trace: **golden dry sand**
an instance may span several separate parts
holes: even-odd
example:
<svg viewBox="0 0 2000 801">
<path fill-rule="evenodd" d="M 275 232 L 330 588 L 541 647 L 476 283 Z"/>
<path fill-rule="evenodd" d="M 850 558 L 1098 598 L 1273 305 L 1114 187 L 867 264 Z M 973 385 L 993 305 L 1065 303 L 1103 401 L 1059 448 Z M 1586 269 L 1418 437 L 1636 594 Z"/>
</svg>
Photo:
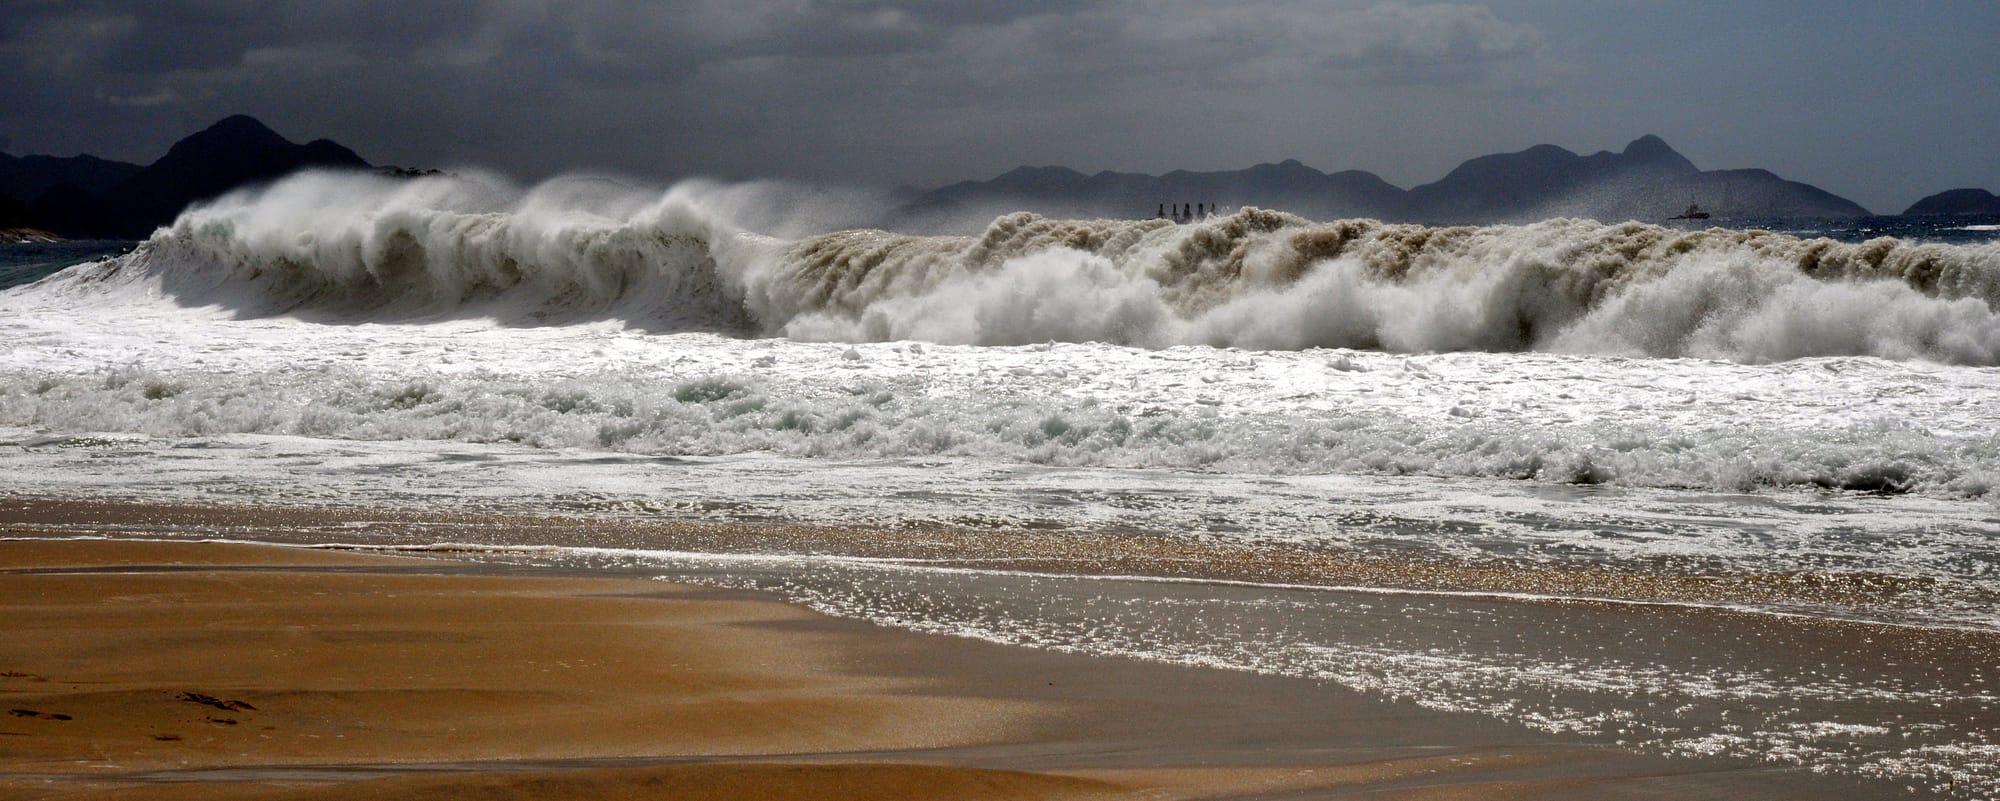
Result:
<svg viewBox="0 0 2000 801">
<path fill-rule="evenodd" d="M 1320 769 L 1256 767 L 1034 772 L 924 763 L 932 749 L 1023 739 L 1074 712 L 1058 702 L 951 694 L 943 682 L 867 673 L 854 663 L 858 637 L 934 640 L 886 631 L 787 626 L 816 616 L 782 604 L 643 580 L 468 575 L 409 571 L 441 563 L 251 545 L 89 541 L 0 541 L 0 612 L 6 621 L 0 653 L 0 797 L 142 799 L 600 798 L 604 799 L 1195 798 L 1342 784 L 1439 767 L 1424 761 Z"/>
<path fill-rule="evenodd" d="M 1421 710 L 1301 680 L 1019 649 L 836 621 L 764 597 L 643 580 L 262 545 L 149 541 L 0 539 L 0 799 L 690 799 L 1151 799 L 1363 797 L 1393 799 L 1852 798 L 1854 788 L 1771 768 L 1668 760 L 1534 734 L 1487 719 Z M 91 506 L 125 525 L 180 526 L 154 507 Z M 60 535 L 60 523 L 37 522 L 36 538 Z"/>
</svg>

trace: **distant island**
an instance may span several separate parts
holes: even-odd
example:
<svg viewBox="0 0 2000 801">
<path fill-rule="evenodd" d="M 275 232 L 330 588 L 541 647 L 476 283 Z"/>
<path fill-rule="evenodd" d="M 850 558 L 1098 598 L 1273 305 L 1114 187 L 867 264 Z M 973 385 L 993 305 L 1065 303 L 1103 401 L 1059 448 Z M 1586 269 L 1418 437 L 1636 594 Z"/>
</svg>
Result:
<svg viewBox="0 0 2000 801">
<path fill-rule="evenodd" d="M 1321 220 L 1356 217 L 1435 224 L 1479 224 L 1525 222 L 1561 216 L 1617 220 L 1661 221 L 1681 216 L 1724 221 L 1869 216 L 1860 205 L 1819 188 L 1758 169 L 1702 170 L 1658 137 L 1647 134 L 1618 151 L 1584 156 L 1550 144 L 1467 160 L 1438 181 L 1405 190 L 1361 169 L 1325 173 L 1292 159 L 1230 171 L 1175 171 L 1160 175 L 1103 171 L 1089 175 L 1062 166 L 1022 167 L 985 181 L 965 181 L 930 190 L 905 193 L 903 203 L 885 210 L 881 225 L 910 231 L 978 226 L 1000 214 L 1023 210 L 1059 217 L 1135 218 L 1167 214 L 1168 207 L 1209 209 L 1259 206 Z M 236 114 L 180 141 L 156 162 L 144 166 L 87 156 L 0 155 L 0 241 L 36 241 L 54 237 L 136 239 L 173 220 L 188 204 L 309 167 L 369 169 L 400 178 L 430 175 L 437 171 L 373 166 L 350 149 L 325 138 L 295 144 L 252 117 Z M 1982 189 L 1957 189 L 1926 197 L 1903 213 L 1910 215 L 2000 214 L 2000 198 Z"/>
<path fill-rule="evenodd" d="M 1022 167 L 988 181 L 966 181 L 923 193 L 904 205 L 899 215 L 904 224 L 915 226 L 954 219 L 975 219 L 989 211 L 1025 209 L 1055 216 L 1130 217 L 1157 214 L 1159 203 L 1201 203 L 1230 208 L 1247 205 L 1283 210 L 1316 219 L 1360 217 L 1439 224 L 1481 224 L 1531 221 L 1564 215 L 1605 220 L 1667 220 L 1696 203 L 1716 218 L 1829 218 L 1869 216 L 1860 205 L 1811 185 L 1787 180 L 1762 169 L 1701 170 L 1655 135 L 1633 140 L 1624 150 L 1583 156 L 1550 144 L 1468 160 L 1436 182 L 1403 190 L 1365 170 L 1324 173 L 1293 160 L 1225 172 L 1171 172 L 1161 176 L 1111 172 L 1088 175 L 1062 167 Z"/>
<path fill-rule="evenodd" d="M 1902 213 L 1907 216 L 1986 215 L 2000 215 L 2000 197 L 1984 189 L 1972 188 L 1961 188 L 1930 195 L 1918 201 Z"/>
</svg>

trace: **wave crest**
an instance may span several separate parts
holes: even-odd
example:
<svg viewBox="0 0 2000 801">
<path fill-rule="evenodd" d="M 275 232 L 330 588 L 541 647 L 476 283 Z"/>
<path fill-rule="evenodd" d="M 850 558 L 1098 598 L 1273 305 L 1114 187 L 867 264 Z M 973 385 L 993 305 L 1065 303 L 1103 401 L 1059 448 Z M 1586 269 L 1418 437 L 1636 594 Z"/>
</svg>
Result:
<svg viewBox="0 0 2000 801">
<path fill-rule="evenodd" d="M 1434 227 L 1363 220 L 1314 223 L 1279 213 L 1248 209 L 1191 226 L 1155 221 L 1054 221 L 1023 213 L 999 218 L 978 238 L 936 238 L 852 231 L 801 241 L 769 283 L 800 302 L 760 318 L 785 335 L 827 340 L 920 339 L 966 344 L 1093 340 L 1152 347 L 1191 344 L 1269 349 L 1340 347 L 1402 351 L 1550 351 L 1766 362 L 1811 356 L 1863 355 L 1974 364 L 2000 364 L 2000 246 L 1953 246 L 1880 239 L 1854 245 L 1757 231 L 1684 231 L 1652 225 L 1563 219 L 1522 226 Z"/>
<path fill-rule="evenodd" d="M 644 201 L 612 185 L 579 180 L 550 183 L 524 194 L 496 179 L 476 176 L 395 181 L 366 175 L 319 174 L 296 177 L 256 192 L 233 195 L 188 211 L 133 255 L 137 268 L 159 281 L 162 290 L 186 302 L 223 305 L 252 316 L 287 313 L 344 321 L 487 315 L 512 323 L 546 323 L 615 317 L 660 327 L 750 330 L 714 257 L 715 225 L 691 198 L 672 194 Z"/>
<path fill-rule="evenodd" d="M 1519 226 L 1439 227 L 1351 219 L 1321 223 L 1253 207 L 1184 226 L 1163 220 L 1055 220 L 1024 212 L 998 217 L 978 236 L 927 236 L 863 229 L 781 238 L 751 232 L 787 221 L 828 219 L 824 210 L 857 201 L 752 192 L 711 184 L 683 184 L 660 194 L 594 179 L 562 178 L 524 192 L 488 175 L 404 180 L 322 173 L 302 175 L 191 210 L 129 257 L 95 269 L 94 278 L 145 279 L 181 303 L 223 306 L 245 315 L 291 314 L 344 321 L 478 315 L 524 325 L 614 318 L 647 330 L 700 330 L 845 341 L 912 339 L 957 344 L 1099 341 L 1145 347 L 1204 345 L 1273 349 L 1340 347 L 1404 351 L 1551 351 L 1764 362 L 1811 356 L 1872 356 L 1983 365 L 2000 363 L 2000 245 L 1923 244 L 1885 238 L 1854 244 L 1756 231 L 1687 231 L 1646 224 L 1560 219 Z"/>
</svg>

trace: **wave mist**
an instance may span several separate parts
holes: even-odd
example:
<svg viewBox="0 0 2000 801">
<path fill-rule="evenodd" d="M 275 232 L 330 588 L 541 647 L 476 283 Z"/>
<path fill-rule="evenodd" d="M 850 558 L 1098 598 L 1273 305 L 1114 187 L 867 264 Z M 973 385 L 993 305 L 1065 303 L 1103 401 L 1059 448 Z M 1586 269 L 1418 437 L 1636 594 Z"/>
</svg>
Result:
<svg viewBox="0 0 2000 801">
<path fill-rule="evenodd" d="M 850 222 L 868 198 L 765 185 L 685 184 L 657 193 L 599 180 L 567 177 L 522 191 L 488 175 L 410 180 L 309 173 L 188 211 L 129 257 L 75 270 L 25 292 L 97 292 L 106 283 L 144 285 L 187 305 L 218 305 L 246 316 L 291 314 L 322 321 L 418 320 L 451 316 L 487 316 L 521 326 L 613 318 L 650 331 L 698 330 L 828 341 L 912 340 L 985 345 L 1095 341 L 1150 348 L 1197 345 L 1266 349 L 1339 347 L 1396 351 L 1537 351 L 1767 362 L 1814 356 L 1870 356 L 1977 365 L 2000 363 L 2000 244 L 1964 246 L 1879 239 L 1857 244 L 1741 230 L 1687 231 L 1646 224 L 1557 219 L 1519 226 L 1433 227 L 1354 219 L 1320 223 L 1253 207 L 1184 226 L 1163 220 L 1054 220 L 1023 212 L 1000 216 L 976 236 L 925 236 L 856 228 L 811 234 Z"/>
</svg>

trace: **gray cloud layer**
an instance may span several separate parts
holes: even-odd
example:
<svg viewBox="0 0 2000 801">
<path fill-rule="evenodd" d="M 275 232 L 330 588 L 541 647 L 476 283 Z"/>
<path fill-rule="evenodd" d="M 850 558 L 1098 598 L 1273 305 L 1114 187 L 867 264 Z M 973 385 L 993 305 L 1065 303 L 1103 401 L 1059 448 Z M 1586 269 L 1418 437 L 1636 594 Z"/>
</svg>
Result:
<svg viewBox="0 0 2000 801">
<path fill-rule="evenodd" d="M 228 113 L 254 113 L 295 138 L 333 136 L 373 160 L 410 164 L 484 163 L 531 178 L 571 168 L 596 168 L 663 178 L 691 173 L 927 184 L 988 174 L 1022 163 L 1065 163 L 1084 169 L 1228 168 L 1295 155 L 1324 168 L 1370 167 L 1403 184 L 1433 179 L 1462 157 L 1549 141 L 1581 149 L 1616 146 L 1641 133 L 1660 132 L 1702 162 L 1700 133 L 1720 127 L 1770 129 L 1751 106 L 1664 93 L 1697 121 L 1672 131 L 1675 115 L 1654 113 L 1629 96 L 1650 91 L 1619 71 L 1643 59 L 1608 50 L 1592 25 L 1618 22 L 1618 11 L 1572 12 L 1570 4 L 1130 1 L 1028 2 L 794 0 L 790 2 L 477 0 L 327 2 L 30 0 L 0 6 L 0 130 L 24 150 L 151 160 L 178 136 Z M 1759 151 L 1716 144 L 1721 167 L 1751 164 Z M 1811 181 L 1844 170 L 1837 155 L 1798 177 Z M 1714 60 L 1701 42 L 1688 43 L 1691 68 Z M 1645 43 L 1644 32 L 1614 28 L 1609 36 Z M 1991 140 L 1993 112 L 1974 115 Z"/>
</svg>

